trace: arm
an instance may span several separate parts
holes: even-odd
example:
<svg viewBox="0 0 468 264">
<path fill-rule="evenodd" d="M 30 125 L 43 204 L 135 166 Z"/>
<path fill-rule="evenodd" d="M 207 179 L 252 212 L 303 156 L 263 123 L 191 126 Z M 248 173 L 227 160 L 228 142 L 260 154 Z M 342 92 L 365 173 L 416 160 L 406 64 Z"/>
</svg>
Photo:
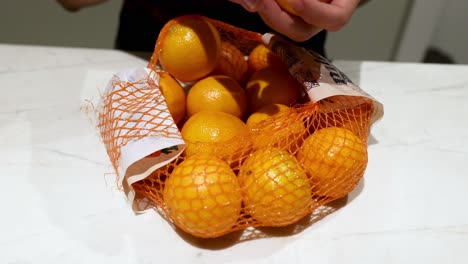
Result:
<svg viewBox="0 0 468 264">
<path fill-rule="evenodd" d="M 319 32 L 324 29 L 330 31 L 337 31 L 344 27 L 349 21 L 352 15 L 358 6 L 369 0 L 331 0 L 327 2 L 323 0 L 288 0 L 289 5 L 296 11 L 297 16 L 289 13 L 280 8 L 276 1 L 268 0 L 253 0 L 249 1 L 241 0 L 230 0 L 242 5 L 247 10 L 253 12 L 257 12 L 268 26 L 296 41 L 303 41 L 307 40 Z"/>
<path fill-rule="evenodd" d="M 69 11 L 76 11 L 84 7 L 90 6 L 92 5 L 96 5 L 104 2 L 108 0 L 57 0 L 57 2 L 61 4 L 63 7 Z"/>
</svg>

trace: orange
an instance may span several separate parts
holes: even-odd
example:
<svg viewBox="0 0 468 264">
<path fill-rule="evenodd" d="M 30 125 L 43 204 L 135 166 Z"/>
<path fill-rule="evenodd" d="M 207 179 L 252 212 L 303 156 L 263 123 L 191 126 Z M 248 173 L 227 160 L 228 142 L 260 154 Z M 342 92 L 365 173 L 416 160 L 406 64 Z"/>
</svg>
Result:
<svg viewBox="0 0 468 264">
<path fill-rule="evenodd" d="M 247 120 L 246 123 L 249 128 L 253 128 L 263 121 L 275 116 L 286 111 L 290 109 L 291 108 L 287 106 L 282 104 L 268 104 L 258 110 L 250 115 Z"/>
<path fill-rule="evenodd" d="M 309 213 L 309 207 L 311 203 L 311 189 L 309 181 L 306 174 L 294 156 L 285 151 L 274 148 L 265 148 L 256 151 L 246 159 L 239 173 L 239 181 L 243 192 L 245 208 L 246 212 L 252 216 L 260 225 L 267 226 L 284 226 L 296 222 Z"/>
<path fill-rule="evenodd" d="M 231 77 L 237 81 L 238 83 L 242 84 L 244 83 L 248 68 L 247 62 L 242 53 L 236 46 L 226 41 L 221 41 L 221 54 L 217 64 L 214 70 L 211 74 L 214 75 L 226 75 Z"/>
<path fill-rule="evenodd" d="M 165 184 L 163 197 L 170 216 L 178 227 L 186 232 L 196 236 L 206 238 L 219 236 L 230 232 L 240 216 L 242 198 L 239 183 L 236 176 L 227 163 L 215 157 L 207 155 L 198 155 L 187 158 L 178 165 L 166 180 Z"/>
<path fill-rule="evenodd" d="M 268 47 L 263 44 L 260 44 L 254 48 L 249 54 L 247 61 L 250 74 L 252 74 L 264 68 L 271 67 L 276 67 L 287 68 L 286 64 L 272 51 Z"/>
<path fill-rule="evenodd" d="M 182 16 L 171 20 L 164 26 L 158 38 L 158 56 L 161 67 L 179 80 L 184 82 L 197 80 L 209 74 L 215 67 L 221 52 L 221 42 L 220 35 L 216 28 L 209 22 L 205 19 L 199 16 Z"/>
<path fill-rule="evenodd" d="M 318 130 L 304 140 L 297 154 L 297 158 L 305 170 L 311 180 L 313 193 L 317 195 L 335 198 L 339 198 L 344 196 L 354 189 L 363 175 L 368 162 L 367 145 L 352 132 L 346 129 L 335 127 L 329 127 Z"/>
<path fill-rule="evenodd" d="M 187 113 L 189 117 L 196 113 L 205 110 L 220 111 L 231 114 L 240 118 L 241 118 L 245 115 L 247 108 L 247 98 L 244 89 L 231 77 L 220 75 L 206 77 L 198 81 L 192 86 L 187 95 Z"/>
<path fill-rule="evenodd" d="M 242 120 L 235 116 L 230 114 L 218 111 L 202 111 L 195 114 L 188 119 L 181 130 L 181 134 L 186 144 L 185 155 L 190 156 L 197 154 L 212 154 L 225 159 L 233 158 L 235 154 L 239 154 L 245 148 L 249 147 L 250 132 L 248 127 Z M 242 142 L 232 141 L 235 137 L 242 137 Z"/>
<path fill-rule="evenodd" d="M 173 118 L 175 123 L 179 122 L 184 118 L 186 110 L 186 97 L 185 92 L 181 85 L 170 75 L 164 72 L 159 72 L 160 79 L 159 80 L 159 87 L 165 99 L 168 108 Z"/>
<path fill-rule="evenodd" d="M 246 122 L 252 132 L 254 140 L 254 146 L 256 149 L 268 146 L 274 146 L 281 149 L 287 150 L 291 153 L 293 153 L 298 149 L 306 131 L 304 124 L 300 115 L 293 109 L 285 105 L 279 104 L 268 104 L 250 115 Z"/>
<path fill-rule="evenodd" d="M 255 111 L 268 104 L 283 104 L 289 106 L 293 105 L 300 100 L 301 94 L 301 86 L 297 80 L 291 75 L 287 69 L 283 68 L 268 67 L 260 70 L 254 73 L 249 80 L 246 87 L 247 99 L 248 97 L 250 111 Z"/>
<path fill-rule="evenodd" d="M 360 98 L 348 96 L 333 96 L 320 101 L 320 113 L 319 118 L 317 121 L 316 127 L 321 128 L 333 126 L 340 127 L 350 130 L 360 138 L 365 140 L 368 136 L 369 124 L 372 104 L 371 102 Z"/>
<path fill-rule="evenodd" d="M 289 13 L 297 16 L 298 15 L 299 15 L 289 4 L 288 0 L 276 0 L 276 1 L 281 8 Z"/>
<path fill-rule="evenodd" d="M 334 126 L 343 128 L 351 131 L 360 138 L 364 139 L 368 137 L 369 129 L 369 123 L 370 119 L 367 113 L 360 112 L 361 107 L 356 107 L 358 108 L 353 108 L 342 110 L 327 114 L 328 118 L 328 122 L 326 123 L 325 127 Z"/>
</svg>

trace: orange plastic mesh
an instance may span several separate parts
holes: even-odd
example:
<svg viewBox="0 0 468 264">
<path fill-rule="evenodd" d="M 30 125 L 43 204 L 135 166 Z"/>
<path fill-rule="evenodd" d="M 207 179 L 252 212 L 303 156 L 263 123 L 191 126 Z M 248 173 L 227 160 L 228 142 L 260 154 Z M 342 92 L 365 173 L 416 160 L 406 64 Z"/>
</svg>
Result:
<svg viewBox="0 0 468 264">
<path fill-rule="evenodd" d="M 121 147 L 126 145 L 130 141 L 135 141 L 142 138 L 159 135 L 170 138 L 175 138 L 179 137 L 179 133 L 170 127 L 172 117 L 167 114 L 168 110 L 166 105 L 159 103 L 164 101 L 164 97 L 157 88 L 157 86 L 151 78 L 130 82 L 114 79 L 112 86 L 115 88 L 110 93 L 106 93 L 102 98 L 102 108 L 99 112 L 98 117 L 98 128 L 114 169 L 118 172 L 118 161 L 121 155 Z"/>
<path fill-rule="evenodd" d="M 354 96 L 335 96 L 324 99 L 317 103 L 307 102 L 296 105 L 285 112 L 263 121 L 251 129 L 250 135 L 234 138 L 229 141 L 213 145 L 212 159 L 201 156 L 187 157 L 183 154 L 145 179 L 133 184 L 137 197 L 149 199 L 153 208 L 172 225 L 198 237 L 213 238 L 243 230 L 238 239 L 247 239 L 268 236 L 264 234 L 276 233 L 266 227 L 296 225 L 295 232 L 304 228 L 334 210 L 333 201 L 345 196 L 356 187 L 363 175 L 367 164 L 367 142 L 373 105 L 370 98 Z M 104 100 L 125 100 L 119 109 L 114 109 L 112 104 L 104 104 L 109 107 L 100 118 L 102 126 L 100 127 L 111 161 L 115 165 L 120 154 L 117 150 L 131 138 L 144 136 L 148 133 L 165 133 L 166 127 L 160 127 L 162 111 L 150 112 L 162 95 L 151 89 L 135 88 L 136 83 L 118 83 L 119 88 Z M 261 35 L 231 26 L 222 22 L 209 19 L 221 34 L 222 40 L 234 45 L 246 56 L 261 42 Z M 159 41 L 167 32 L 161 31 L 148 67 L 155 70 L 158 66 Z M 131 127 L 131 116 L 142 118 L 151 112 L 145 127 Z M 331 129 L 314 139 L 318 132 L 329 127 L 340 127 L 352 132 L 344 133 Z M 217 154 L 230 146 L 236 146 L 236 151 L 228 156 Z M 117 120 L 109 113 L 122 112 Z M 142 84 L 148 88 L 154 88 L 155 84 Z M 178 23 L 176 18 L 168 23 Z M 190 142 L 197 145 L 208 143 Z M 312 147 L 304 149 L 305 144 Z"/>
</svg>

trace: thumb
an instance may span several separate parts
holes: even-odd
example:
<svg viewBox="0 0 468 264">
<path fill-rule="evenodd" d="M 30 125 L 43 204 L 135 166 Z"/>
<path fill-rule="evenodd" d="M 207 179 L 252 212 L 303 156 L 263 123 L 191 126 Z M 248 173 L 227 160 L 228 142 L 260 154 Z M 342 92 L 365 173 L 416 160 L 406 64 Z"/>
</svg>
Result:
<svg viewBox="0 0 468 264">
<path fill-rule="evenodd" d="M 240 5 L 245 9 L 250 12 L 254 12 L 258 11 L 258 7 L 261 1 L 262 0 L 228 0 L 232 2 Z"/>
</svg>

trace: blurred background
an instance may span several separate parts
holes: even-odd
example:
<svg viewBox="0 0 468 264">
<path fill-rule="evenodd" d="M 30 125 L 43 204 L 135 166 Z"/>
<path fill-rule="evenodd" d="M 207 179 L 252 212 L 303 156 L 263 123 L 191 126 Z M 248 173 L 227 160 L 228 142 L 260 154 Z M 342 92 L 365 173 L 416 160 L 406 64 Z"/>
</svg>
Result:
<svg viewBox="0 0 468 264">
<path fill-rule="evenodd" d="M 468 62 L 468 53 L 466 49 L 468 42 L 467 28 L 468 24 L 468 0 L 372 0 L 357 10 L 348 26 L 339 32 L 331 33 L 327 41 L 327 53 L 331 59 L 350 60 L 365 60 L 467 64 Z M 110 0 L 106 3 L 84 9 L 78 12 L 72 13 L 65 10 L 54 0 L 3 0 L 0 9 L 0 43 L 99 48 L 113 48 L 115 36 L 117 31 L 118 17 L 122 0 Z"/>
</svg>

